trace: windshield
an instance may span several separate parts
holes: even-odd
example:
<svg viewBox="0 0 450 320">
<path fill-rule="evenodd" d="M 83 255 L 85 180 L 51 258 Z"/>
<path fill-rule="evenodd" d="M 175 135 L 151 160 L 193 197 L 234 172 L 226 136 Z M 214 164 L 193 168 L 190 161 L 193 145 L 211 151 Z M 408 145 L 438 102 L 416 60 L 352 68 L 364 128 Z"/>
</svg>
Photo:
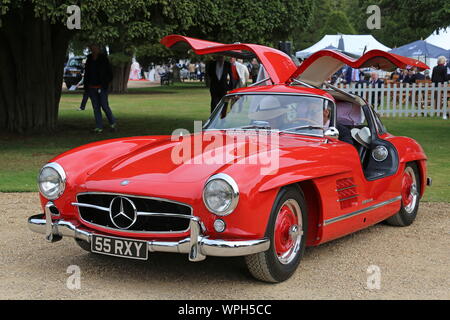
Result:
<svg viewBox="0 0 450 320">
<path fill-rule="evenodd" d="M 329 118 L 331 114 L 331 105 L 324 98 L 298 95 L 266 94 L 247 94 L 243 95 L 238 95 L 226 96 L 217 107 L 204 129 L 263 129 L 296 132 L 304 134 L 323 135 L 323 129 L 329 125 Z"/>
</svg>

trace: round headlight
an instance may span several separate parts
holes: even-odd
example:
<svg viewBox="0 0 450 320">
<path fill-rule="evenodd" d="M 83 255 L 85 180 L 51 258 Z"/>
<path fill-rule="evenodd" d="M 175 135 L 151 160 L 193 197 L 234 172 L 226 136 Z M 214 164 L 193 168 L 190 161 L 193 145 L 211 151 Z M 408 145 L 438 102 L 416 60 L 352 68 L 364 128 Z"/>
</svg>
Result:
<svg viewBox="0 0 450 320">
<path fill-rule="evenodd" d="M 39 175 L 38 179 L 38 183 L 39 189 L 42 195 L 46 198 L 50 200 L 54 200 L 60 197 L 64 191 L 65 187 L 66 177 L 65 173 L 63 169 L 59 164 L 55 163 L 49 163 L 42 168 Z"/>
<path fill-rule="evenodd" d="M 221 216 L 225 216 L 232 213 L 236 207 L 238 203 L 239 197 L 239 192 L 238 187 L 235 181 L 229 176 L 225 174 L 218 174 L 209 178 L 205 185 L 203 192 L 203 200 L 205 205 L 209 211 L 217 215 Z"/>
</svg>

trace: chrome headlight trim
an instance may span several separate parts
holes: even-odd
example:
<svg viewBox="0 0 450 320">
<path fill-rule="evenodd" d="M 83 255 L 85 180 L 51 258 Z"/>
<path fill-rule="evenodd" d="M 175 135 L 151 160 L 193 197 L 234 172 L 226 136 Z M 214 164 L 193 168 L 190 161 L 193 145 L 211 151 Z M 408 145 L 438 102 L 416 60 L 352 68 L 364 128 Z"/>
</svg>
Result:
<svg viewBox="0 0 450 320">
<path fill-rule="evenodd" d="M 237 184 L 233 178 L 228 175 L 223 173 L 219 173 L 212 176 L 207 180 L 204 186 L 202 194 L 203 202 L 207 209 L 212 213 L 219 216 L 226 216 L 232 213 L 235 209 L 239 201 L 239 189 Z M 215 180 L 222 180 L 226 182 L 230 186 L 232 191 L 231 202 L 230 204 L 224 211 L 220 212 L 209 207 L 207 202 L 205 198 L 205 193 L 208 183 Z"/>
<path fill-rule="evenodd" d="M 64 193 L 65 189 L 67 176 L 63 168 L 59 164 L 55 162 L 51 162 L 43 166 L 40 171 L 38 177 L 38 187 L 40 192 L 46 199 L 51 200 L 55 200 L 57 199 Z M 44 169 L 45 169 L 48 168 L 52 169 L 59 175 L 60 179 L 59 186 L 60 186 L 58 191 L 56 195 L 51 197 L 47 196 L 41 187 L 41 180 L 40 182 L 41 175 Z"/>
</svg>

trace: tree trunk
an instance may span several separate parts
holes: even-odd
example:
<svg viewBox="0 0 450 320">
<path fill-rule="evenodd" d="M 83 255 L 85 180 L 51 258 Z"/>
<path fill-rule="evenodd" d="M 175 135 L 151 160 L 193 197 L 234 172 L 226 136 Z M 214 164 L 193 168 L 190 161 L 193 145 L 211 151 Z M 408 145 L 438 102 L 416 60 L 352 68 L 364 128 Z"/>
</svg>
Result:
<svg viewBox="0 0 450 320">
<path fill-rule="evenodd" d="M 53 25 L 48 22 L 35 17 L 31 5 L 20 10 L 12 10 L 2 17 L 2 24 L 0 31 L 0 130 L 7 130 L 13 132 L 47 131 L 55 128 L 58 116 L 58 110 L 62 87 L 63 69 L 69 39 L 71 34 L 67 28 L 61 24 Z"/>
<path fill-rule="evenodd" d="M 125 93 L 127 90 L 127 86 L 129 78 L 131 66 L 131 59 L 127 62 L 121 62 L 118 64 L 114 64 L 112 65 L 113 75 L 113 79 L 110 86 L 110 91 L 114 93 Z"/>
<path fill-rule="evenodd" d="M 176 82 L 181 82 L 181 75 L 180 68 L 175 64 L 172 69 L 173 75 L 173 81 Z"/>
</svg>

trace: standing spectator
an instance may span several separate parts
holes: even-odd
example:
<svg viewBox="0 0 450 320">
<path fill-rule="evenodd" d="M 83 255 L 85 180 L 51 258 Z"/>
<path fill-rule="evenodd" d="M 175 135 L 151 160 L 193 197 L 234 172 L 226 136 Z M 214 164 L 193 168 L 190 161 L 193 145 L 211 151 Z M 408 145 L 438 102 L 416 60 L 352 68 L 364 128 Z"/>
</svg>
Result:
<svg viewBox="0 0 450 320">
<path fill-rule="evenodd" d="M 372 72 L 371 75 L 369 82 L 369 87 L 374 88 L 381 88 L 384 82 L 380 79 L 379 80 L 379 76 L 377 72 Z M 372 102 L 374 106 L 378 106 L 380 104 L 381 98 L 381 92 L 378 92 L 377 97 L 375 97 L 375 92 L 373 92 L 372 95 Z"/>
<path fill-rule="evenodd" d="M 83 91 L 83 97 L 80 106 L 77 110 L 78 111 L 84 111 L 86 107 L 87 102 L 89 98 L 89 96 L 88 91 L 86 86 L 84 84 Z M 82 85 L 83 85 L 84 81 L 84 76 L 76 86 L 76 88 L 77 88 Z"/>
<path fill-rule="evenodd" d="M 249 78 L 249 73 L 248 69 L 244 64 L 242 59 L 238 59 L 236 62 L 236 65 L 237 69 L 240 79 L 240 83 L 238 87 L 245 87 Z"/>
<path fill-rule="evenodd" d="M 250 73 L 252 80 L 253 83 L 256 83 L 259 72 L 260 66 L 256 58 L 253 58 L 252 62 L 251 63 L 251 69 Z"/>
<path fill-rule="evenodd" d="M 236 58 L 232 57 L 230 60 L 231 68 L 231 89 L 233 89 L 237 88 L 240 82 L 240 79 L 239 74 L 237 70 L 236 62 Z"/>
<path fill-rule="evenodd" d="M 108 87 L 112 79 L 112 69 L 110 63 L 106 54 L 102 53 L 98 45 L 91 45 L 90 48 L 91 54 L 89 54 L 86 63 L 84 79 L 84 84 L 87 89 L 94 111 L 96 125 L 95 132 L 100 134 L 103 130 L 102 111 L 103 110 L 107 117 L 112 130 L 116 130 L 116 121 L 109 106 L 108 95 Z"/>
<path fill-rule="evenodd" d="M 449 80 L 450 78 L 447 72 L 446 59 L 443 55 L 438 58 L 438 65 L 433 68 L 432 77 L 432 81 L 437 88 L 439 84 L 442 84 Z M 439 110 L 440 109 L 442 105 L 442 98 L 441 96 L 441 101 L 438 101 L 438 93 L 439 92 L 435 91 L 435 98 L 436 106 Z"/>
<path fill-rule="evenodd" d="M 192 63 L 189 63 L 188 67 L 189 75 L 189 79 L 191 80 L 195 80 L 196 76 L 195 71 L 196 68 L 194 63 L 190 62 Z"/>
<path fill-rule="evenodd" d="M 199 64 L 199 78 L 200 82 L 202 82 L 205 76 L 205 64 L 202 60 Z"/>
<path fill-rule="evenodd" d="M 232 71 L 232 87 L 233 89 L 238 88 L 245 87 L 247 82 L 247 80 L 249 77 L 249 73 L 247 67 L 244 65 L 242 59 L 238 60 L 234 57 L 230 59 L 230 60 Z"/>
<path fill-rule="evenodd" d="M 231 65 L 229 62 L 225 61 L 224 56 L 216 56 L 215 61 L 213 61 L 208 64 L 206 72 L 209 80 L 209 84 L 211 97 L 211 114 L 215 108 L 222 98 L 227 92 L 231 87 L 231 82 L 232 76 Z"/>
<path fill-rule="evenodd" d="M 443 83 L 450 79 L 448 73 L 447 75 L 446 59 L 443 55 L 438 58 L 438 65 L 433 68 L 432 77 L 432 81 L 435 85 L 437 87 L 439 83 Z"/>
<path fill-rule="evenodd" d="M 356 82 L 360 83 L 360 73 L 358 69 L 353 69 L 352 67 L 348 66 L 347 67 L 345 71 L 345 81 L 348 85 L 349 84 Z"/>
</svg>

